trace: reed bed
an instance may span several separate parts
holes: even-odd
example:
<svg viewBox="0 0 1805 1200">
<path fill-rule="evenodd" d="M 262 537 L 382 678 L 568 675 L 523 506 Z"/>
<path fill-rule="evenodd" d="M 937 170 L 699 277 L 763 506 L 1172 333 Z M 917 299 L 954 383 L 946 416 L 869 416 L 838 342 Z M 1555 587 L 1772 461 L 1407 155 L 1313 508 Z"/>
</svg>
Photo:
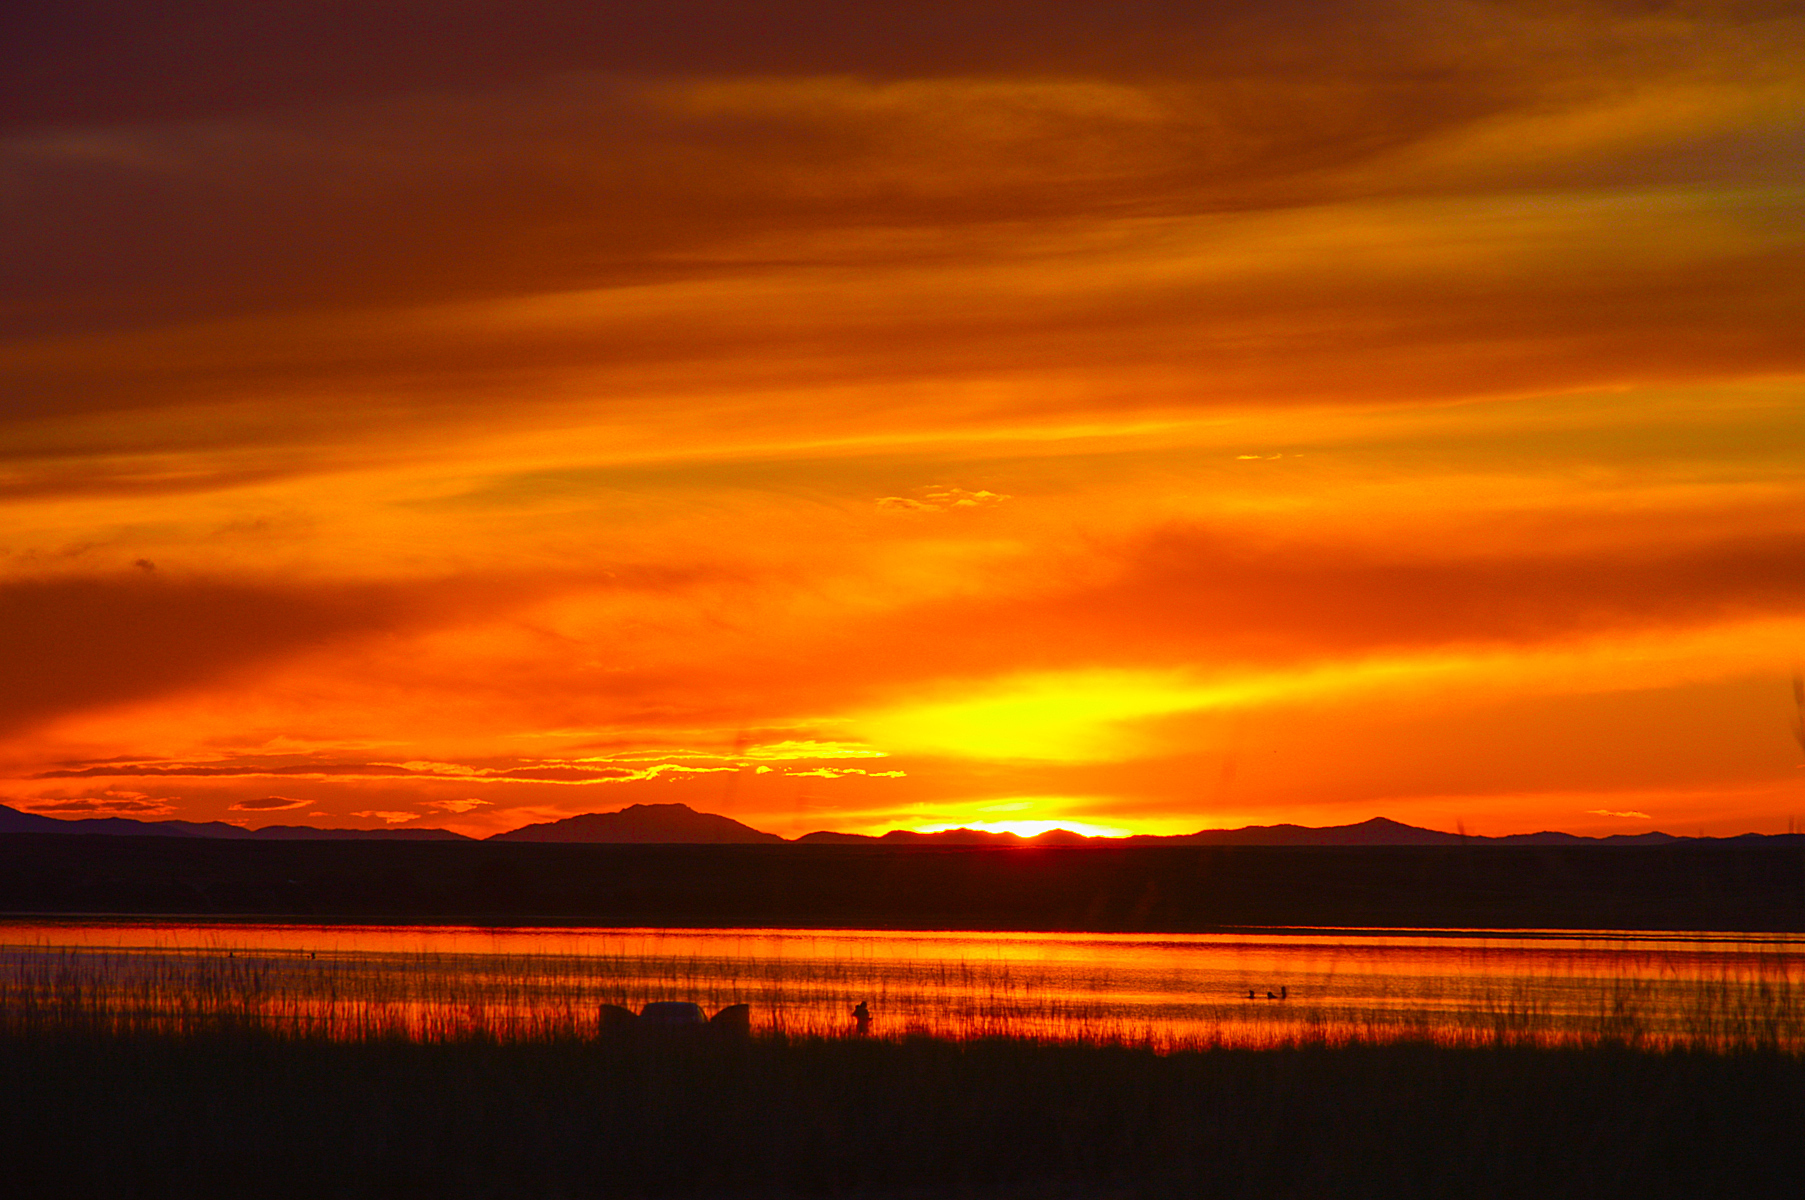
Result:
<svg viewBox="0 0 1805 1200">
<path fill-rule="evenodd" d="M 389 956 L 13 948 L 0 955 L 0 1195 L 79 1198 L 330 1197 L 518 1198 L 1124 1200 L 1175 1197 L 1672 1197 L 1796 1195 L 1805 1184 L 1805 1065 L 1791 965 L 1715 978 L 1599 980 L 1577 974 L 1521 981 L 1453 1020 L 1448 1010 L 1205 1000 L 1167 1023 L 1156 1003 L 1132 1020 L 1110 1015 L 1086 997 L 1132 984 L 967 960 L 885 975 L 857 960 L 794 963 L 425 954 Z M 602 1037 L 595 1006 L 672 998 L 763 1006 L 751 1039 Z M 884 1018 L 875 1037 L 849 1037 L 841 1005 L 866 997 Z"/>
<path fill-rule="evenodd" d="M 1149 1047 L 994 1038 L 813 1038 L 771 1032 L 742 1042 L 574 1037 L 344 1040 L 222 1025 L 185 1031 L 0 1029 L 0 1194 L 116 1200 L 206 1197 L 656 1198 L 1086 1200 L 1182 1197 L 1441 1197 L 1630 1198 L 1797 1195 L 1805 1181 L 1805 1059 L 1784 1053 L 1515 1047 L 1460 1048 L 1413 1042 L 1157 1052 Z"/>
<path fill-rule="evenodd" d="M 864 1000 L 877 1014 L 876 1037 L 963 1040 L 992 1038 L 1142 1047 L 1158 1051 L 1407 1042 L 1456 1047 L 1521 1045 L 1805 1053 L 1805 978 L 1796 955 L 1746 955 L 1710 974 L 1644 970 L 1624 977 L 1582 972 L 1415 981 L 1395 987 L 1308 980 L 1282 1002 L 1164 981 L 955 958 L 902 963 L 843 957 L 706 956 L 300 952 L 239 949 L 96 949 L 42 945 L 0 947 L 0 1026 L 18 1033 L 57 1029 L 184 1034 L 231 1027 L 283 1036 L 444 1042 L 475 1037 L 506 1041 L 595 1037 L 602 1005 L 638 1008 L 653 1000 L 692 999 L 712 1011 L 730 1004 L 751 1004 L 758 1034 L 809 1038 L 848 1035 L 850 1006 Z"/>
</svg>

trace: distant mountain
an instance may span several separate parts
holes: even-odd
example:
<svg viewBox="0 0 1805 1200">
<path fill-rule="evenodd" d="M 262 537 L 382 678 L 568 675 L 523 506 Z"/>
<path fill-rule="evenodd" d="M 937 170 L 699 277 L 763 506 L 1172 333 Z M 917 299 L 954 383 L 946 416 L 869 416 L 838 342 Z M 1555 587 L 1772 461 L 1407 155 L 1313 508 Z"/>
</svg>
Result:
<svg viewBox="0 0 1805 1200">
<path fill-rule="evenodd" d="M 1173 845 L 1348 846 L 1461 844 L 1462 836 L 1409 826 L 1386 818 L 1376 818 L 1354 825 L 1320 828 L 1286 824 L 1226 830 L 1206 830 L 1184 835 L 1134 835 L 1123 837 L 1087 836 L 1059 828 L 1031 836 L 960 828 L 928 833 L 894 830 L 878 837 L 822 831 L 805 835 L 796 841 L 815 844 L 958 845 L 996 846 L 1035 845 L 1132 846 Z"/>
<path fill-rule="evenodd" d="M 305 826 L 269 826 L 247 833 L 254 840 L 384 840 L 407 841 L 456 841 L 473 840 L 465 835 L 439 828 L 327 829 Z"/>
<path fill-rule="evenodd" d="M 0 833 L 27 832 L 68 832 L 71 822 L 24 812 L 4 805 L 0 805 Z"/>
<path fill-rule="evenodd" d="M 1384 817 L 1375 817 L 1361 823 L 1329 827 L 1308 827 L 1291 824 L 1246 827 L 1233 830 L 1206 830 L 1186 835 L 1158 838 L 1140 836 L 1124 839 L 1128 843 L 1154 842 L 1168 844 L 1212 845 L 1317 846 L 1368 846 L 1457 845 L 1469 840 L 1463 836 L 1411 826 Z"/>
<path fill-rule="evenodd" d="M 1551 831 L 1543 831 L 1538 833 L 1511 835 L 1480 839 L 1500 844 L 1531 845 L 1599 844 L 1630 845 L 1664 844 L 1679 841 L 1698 841 L 1698 838 L 1681 838 L 1661 832 L 1650 832 L 1632 835 L 1620 834 L 1601 837 L 1591 837 Z M 1762 839 L 1772 838 L 1781 842 L 1798 835 L 1773 835 L 1745 834 L 1738 837 Z M 1702 840 L 1729 840 L 1712 838 Z"/>
<path fill-rule="evenodd" d="M 1552 831 L 1491 837 L 1449 833 L 1411 826 L 1379 816 L 1357 824 L 1317 828 L 1288 824 L 1248 827 L 1232 830 L 1208 830 L 1165 838 L 1140 836 L 1122 839 L 1129 844 L 1353 846 L 1424 846 L 1473 844 L 1524 845 L 1608 844 L 1617 845 L 1660 844 L 1683 840 L 1661 832 L 1593 837 Z"/>
<path fill-rule="evenodd" d="M 584 814 L 552 822 L 535 824 L 492 836 L 489 841 L 505 841 L 612 843 L 781 843 L 786 840 L 777 835 L 763 832 L 721 815 L 697 812 L 682 803 L 664 804 L 638 804 L 613 812 Z"/>
<path fill-rule="evenodd" d="M 1006 846 L 1033 845 L 1071 845 L 1112 844 L 1123 839 L 1087 837 L 1069 830 L 1057 829 L 1028 837 L 1009 832 L 994 832 L 961 827 L 928 833 L 905 830 L 892 830 L 880 836 L 817 831 L 796 838 L 796 843 L 807 844 L 949 845 Z"/>
<path fill-rule="evenodd" d="M 1061 828 L 1030 837 L 962 828 L 930 833 L 896 830 L 877 836 L 818 831 L 797 838 L 798 843 L 948 846 L 1043 846 L 1050 845 L 1117 846 L 1206 845 L 1239 846 L 1440 846 L 1470 844 L 1509 845 L 1644 845 L 1696 840 L 1658 832 L 1592 837 L 1551 831 L 1493 837 L 1448 833 L 1408 825 L 1387 818 L 1377 817 L 1355 824 L 1327 827 L 1309 827 L 1292 824 L 1208 830 L 1178 835 L 1134 835 L 1123 837 L 1089 837 Z M 1805 835 L 1748 835 L 1742 839 L 1805 842 Z"/>
<path fill-rule="evenodd" d="M 1034 836 L 960 828 L 927 833 L 895 829 L 878 837 L 822 831 L 801 836 L 797 842 L 816 844 L 959 845 L 996 846 L 1029 845 L 1134 846 L 1169 845 L 1324 845 L 1347 846 L 1374 845 L 1430 845 L 1461 844 L 1461 836 L 1417 828 L 1384 818 L 1374 818 L 1357 825 L 1316 828 L 1287 824 L 1227 830 L 1207 830 L 1181 835 L 1085 836 L 1066 829 L 1053 829 Z"/>
<path fill-rule="evenodd" d="M 246 840 L 470 840 L 461 835 L 444 829 L 322 829 L 304 826 L 275 826 L 252 830 L 223 822 L 149 821 L 118 817 L 63 819 L 25 812 L 0 804 L 0 833 L 23 832 L 135 836 L 188 837 Z"/>
<path fill-rule="evenodd" d="M 1359 823 L 1325 828 L 1289 824 L 1205 830 L 1178 835 L 1087 836 L 1060 828 L 1033 836 L 960 828 L 927 833 L 896 829 L 879 836 L 816 830 L 794 840 L 798 844 L 868 844 L 886 846 L 961 847 L 1058 846 L 1119 847 L 1200 845 L 1245 846 L 1646 845 L 1705 840 L 1805 845 L 1805 834 L 1748 834 L 1722 839 L 1683 838 L 1661 832 L 1593 837 L 1553 831 L 1491 837 L 1440 832 L 1377 817 Z M 679 803 L 633 805 L 615 812 L 593 813 L 527 826 L 490 837 L 497 841 L 599 843 L 776 844 L 786 840 L 721 815 L 699 812 Z M 451 841 L 471 839 L 445 829 L 322 829 L 306 826 L 273 826 L 252 830 L 221 822 L 145 821 L 119 817 L 64 819 L 35 814 L 0 805 L 0 834 L 24 832 L 260 840 L 342 840 Z"/>
<path fill-rule="evenodd" d="M 120 817 L 64 819 L 28 813 L 0 804 L 0 832 L 30 832 L 245 839 L 253 836 L 251 831 L 222 822 L 148 821 Z"/>
</svg>

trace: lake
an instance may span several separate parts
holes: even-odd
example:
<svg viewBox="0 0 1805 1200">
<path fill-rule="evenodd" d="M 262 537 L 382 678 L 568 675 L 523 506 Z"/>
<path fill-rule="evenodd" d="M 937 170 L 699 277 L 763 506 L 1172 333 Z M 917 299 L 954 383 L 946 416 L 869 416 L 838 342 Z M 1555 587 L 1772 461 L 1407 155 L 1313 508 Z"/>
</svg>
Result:
<svg viewBox="0 0 1805 1200">
<path fill-rule="evenodd" d="M 876 1035 L 1008 1036 L 1184 1045 L 1272 1045 L 1295 1041 L 1428 1039 L 1455 1044 L 1518 1038 L 1546 1044 L 1614 1039 L 1650 1044 L 1805 1046 L 1805 936 L 1589 931 L 1262 929 L 1210 934 L 957 933 L 764 929 L 619 929 L 18 919 L 0 924 L 0 991 L 9 1010 L 55 1002 L 133 1022 L 165 1023 L 231 1018 L 350 1036 L 383 1031 L 430 1039 L 484 1030 L 505 1037 L 594 1029 L 599 1005 L 690 999 L 709 1009 L 749 1002 L 755 1029 L 821 1034 L 849 1033 L 851 1006 L 868 1003 Z"/>
</svg>

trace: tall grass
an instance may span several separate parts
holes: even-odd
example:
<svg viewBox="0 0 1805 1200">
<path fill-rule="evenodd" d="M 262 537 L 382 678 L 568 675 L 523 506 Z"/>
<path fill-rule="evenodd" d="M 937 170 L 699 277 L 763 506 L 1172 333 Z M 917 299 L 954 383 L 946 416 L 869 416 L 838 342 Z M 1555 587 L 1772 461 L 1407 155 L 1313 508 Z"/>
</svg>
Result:
<svg viewBox="0 0 1805 1200">
<path fill-rule="evenodd" d="M 1525 1047 L 1457 1048 L 1419 1043 L 1173 1051 L 990 1038 L 808 1038 L 772 1032 L 741 1043 L 543 1036 L 506 1041 L 475 1035 L 432 1043 L 401 1037 L 348 1040 L 221 1025 L 186 1032 L 0 1029 L 0 1194 L 24 1197 L 338 1197 L 527 1198 L 946 1197 L 1095 1200 L 1141 1197 L 1566 1197 L 1795 1196 L 1805 1181 L 1805 1060 L 1788 1054 Z"/>
<path fill-rule="evenodd" d="M 1805 1053 L 1805 979 L 1793 955 L 1744 956 L 1710 974 L 1645 970 L 1622 977 L 1571 971 L 1424 982 L 1385 988 L 1304 988 L 1287 1000 L 1133 990 L 1132 979 L 1115 988 L 1107 976 L 960 958 L 904 964 L 839 957 L 799 959 L 750 955 L 674 958 L 640 954 L 550 955 L 111 949 L 15 946 L 0 951 L 0 1027 L 18 1033 L 59 1029 L 186 1034 L 230 1027 L 296 1037 L 417 1040 L 582 1038 L 596 1035 L 603 1004 L 637 1008 L 652 1000 L 691 999 L 711 1010 L 739 1002 L 753 1005 L 755 1032 L 801 1038 L 849 1034 L 848 1009 L 862 999 L 878 1013 L 878 1037 L 991 1038 L 1139 1046 L 1160 1050 L 1411 1042 L 1452 1046 L 1599 1046 Z"/>
<path fill-rule="evenodd" d="M 1796 1195 L 1805 1184 L 1805 1071 L 1798 992 L 1788 963 L 1704 979 L 1553 977 L 1520 980 L 1484 996 L 1408 994 L 1392 1007 L 1222 1000 L 1187 1007 L 1176 1033 L 1152 1007 L 1133 1020 L 1112 1016 L 1059 975 L 966 960 L 881 979 L 864 963 L 469 955 L 333 955 L 87 951 L 40 947 L 0 955 L 0 1196 L 128 1199 L 133 1197 L 734 1198 L 830 1197 L 1115 1200 L 1138 1197 L 1672 1197 Z M 600 1036 L 596 1006 L 670 998 L 761 1006 L 755 1037 L 741 1041 Z M 839 1004 L 864 996 L 886 1020 L 876 1038 L 850 1037 Z"/>
</svg>

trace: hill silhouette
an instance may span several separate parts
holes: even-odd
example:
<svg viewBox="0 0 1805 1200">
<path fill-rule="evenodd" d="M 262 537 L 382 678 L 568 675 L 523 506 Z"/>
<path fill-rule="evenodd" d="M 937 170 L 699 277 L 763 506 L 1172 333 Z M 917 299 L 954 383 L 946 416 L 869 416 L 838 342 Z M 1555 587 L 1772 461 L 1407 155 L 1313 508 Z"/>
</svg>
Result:
<svg viewBox="0 0 1805 1200">
<path fill-rule="evenodd" d="M 489 841 L 620 843 L 739 844 L 785 842 L 779 835 L 763 832 L 722 815 L 698 812 L 681 803 L 662 804 L 638 804 L 613 812 L 584 814 L 552 822 L 535 824 L 492 836 Z"/>
<path fill-rule="evenodd" d="M 795 844 L 972 847 L 1045 846 L 1135 847 L 1140 846 L 1272 846 L 1381 847 L 1484 845 L 1653 845 L 1696 841 L 1805 842 L 1805 834 L 1749 834 L 1727 839 L 1680 837 L 1661 832 L 1594 837 L 1554 831 L 1491 836 L 1451 833 L 1408 825 L 1382 816 L 1342 826 L 1311 827 L 1292 824 L 1204 830 L 1178 835 L 1089 836 L 1061 828 L 1031 836 L 963 828 L 927 833 L 898 829 L 877 836 L 817 830 L 794 839 Z M 535 842 L 706 844 L 780 843 L 787 840 L 722 815 L 700 812 L 680 803 L 632 805 L 616 811 L 584 814 L 495 834 L 485 840 Z M 355 829 L 286 825 L 249 829 L 224 822 L 150 821 L 121 817 L 57 818 L 0 805 L 0 833 L 51 833 L 259 840 L 475 841 L 443 828 Z"/>
<path fill-rule="evenodd" d="M 1449 833 L 1412 826 L 1379 816 L 1360 823 L 1327 827 L 1310 827 L 1290 824 L 1209 830 L 1177 835 L 1088 836 L 1060 828 L 1031 836 L 962 828 L 925 833 L 896 829 L 879 836 L 816 831 L 795 839 L 801 844 L 854 844 L 944 846 L 1074 846 L 1403 846 L 1619 844 L 1624 845 L 1662 844 L 1685 839 L 1658 832 L 1597 838 L 1551 831 L 1490 837 Z"/>
<path fill-rule="evenodd" d="M 385 840 L 408 841 L 437 840 L 470 840 L 463 835 L 437 828 L 389 829 L 331 829 L 308 826 L 280 825 L 253 830 L 220 821 L 192 822 L 179 820 L 149 821 L 123 817 L 57 818 L 26 812 L 0 804 L 0 833 L 57 833 L 66 834 L 212 838 L 238 840 Z"/>
</svg>

